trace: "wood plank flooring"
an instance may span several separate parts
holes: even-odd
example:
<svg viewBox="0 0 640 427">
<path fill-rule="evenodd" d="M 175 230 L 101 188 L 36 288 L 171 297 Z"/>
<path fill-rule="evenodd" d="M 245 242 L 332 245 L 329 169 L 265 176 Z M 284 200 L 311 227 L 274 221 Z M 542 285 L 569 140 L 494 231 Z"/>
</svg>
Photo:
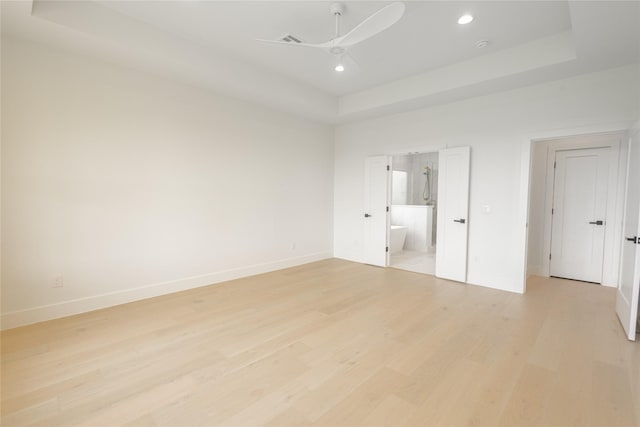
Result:
<svg viewBox="0 0 640 427">
<path fill-rule="evenodd" d="M 2 426 L 175 426 L 179 425 L 266 426 L 501 426 L 635 426 L 640 422 L 640 345 L 626 340 L 614 312 L 615 290 L 599 286 L 555 279 L 531 278 L 526 296 L 456 283 L 405 271 L 384 269 L 334 259 L 2 332 Z"/>
</svg>

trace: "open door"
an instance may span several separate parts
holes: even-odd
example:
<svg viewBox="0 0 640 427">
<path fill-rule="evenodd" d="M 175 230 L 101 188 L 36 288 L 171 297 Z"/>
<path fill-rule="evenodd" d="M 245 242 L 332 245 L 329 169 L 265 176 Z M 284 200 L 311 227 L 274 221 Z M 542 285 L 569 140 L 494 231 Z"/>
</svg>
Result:
<svg viewBox="0 0 640 427">
<path fill-rule="evenodd" d="M 470 146 L 439 150 L 438 215 L 437 226 L 436 277 L 462 282 L 466 282 L 467 262 L 468 210 L 469 190 Z"/>
<path fill-rule="evenodd" d="M 616 297 L 616 311 L 629 340 L 635 340 L 638 311 L 638 305 L 640 286 L 640 167 L 640 134 L 636 133 L 629 143 L 629 153 L 628 157 L 625 211 L 623 223 L 623 242 L 620 279 Z"/>
<path fill-rule="evenodd" d="M 366 158 L 365 165 L 364 215 L 364 263 L 384 267 L 388 266 L 388 248 L 390 220 L 389 206 L 391 175 L 391 156 L 375 156 Z"/>
</svg>

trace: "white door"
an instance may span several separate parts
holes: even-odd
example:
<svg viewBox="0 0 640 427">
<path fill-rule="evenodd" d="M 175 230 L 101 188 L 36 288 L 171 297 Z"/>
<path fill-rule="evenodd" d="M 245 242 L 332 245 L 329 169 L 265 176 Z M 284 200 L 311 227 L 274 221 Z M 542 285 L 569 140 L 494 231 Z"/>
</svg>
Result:
<svg viewBox="0 0 640 427">
<path fill-rule="evenodd" d="M 389 208 L 391 158 L 387 156 L 367 157 L 365 164 L 364 215 L 364 262 L 368 264 L 385 267 L 388 263 L 388 239 L 390 220 Z"/>
<path fill-rule="evenodd" d="M 635 141 L 631 141 L 629 148 L 625 210 L 623 225 L 623 242 L 620 281 L 616 297 L 616 311 L 627 334 L 628 339 L 635 340 L 640 282 L 640 170 L 640 138 L 636 136 Z"/>
<path fill-rule="evenodd" d="M 469 188 L 470 146 L 439 150 L 438 200 L 437 213 L 436 272 L 435 276 L 461 282 L 466 282 L 467 259 L 468 210 Z"/>
<path fill-rule="evenodd" d="M 590 282 L 601 283 L 603 262 L 605 234 L 605 223 L 609 169 L 609 148 L 598 148 L 560 151 L 556 152 L 551 240 L 550 276 Z"/>
</svg>

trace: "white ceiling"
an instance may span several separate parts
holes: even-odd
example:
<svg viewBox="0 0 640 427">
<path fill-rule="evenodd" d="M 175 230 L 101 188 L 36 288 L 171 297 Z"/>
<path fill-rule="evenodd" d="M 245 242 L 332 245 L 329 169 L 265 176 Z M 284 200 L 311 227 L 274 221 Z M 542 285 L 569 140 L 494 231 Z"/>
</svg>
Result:
<svg viewBox="0 0 640 427">
<path fill-rule="evenodd" d="M 316 43 L 328 41 L 334 36 L 334 18 L 329 11 L 330 2 L 229 2 L 194 2 L 176 1 L 134 2 L 102 2 L 105 6 L 213 49 L 224 52 L 305 82 L 334 95 L 343 95 L 494 51 L 569 30 L 571 25 L 567 2 L 543 1 L 505 2 L 407 2 L 405 14 L 398 24 L 351 49 L 350 53 L 356 60 L 361 70 L 337 75 L 333 70 L 334 57 L 322 51 L 291 46 L 272 45 L 256 42 L 257 38 L 276 39 L 289 32 L 305 42 Z M 343 34 L 389 2 L 347 2 L 341 26 Z M 470 11 L 477 18 L 472 24 L 465 26 L 457 24 L 458 17 Z M 474 46 L 479 39 L 492 40 L 490 47 L 480 50 Z"/>
<path fill-rule="evenodd" d="M 334 19 L 329 12 L 331 2 L 303 1 L 92 1 L 39 1 L 2 2 L 2 35 L 44 42 L 141 67 L 159 69 L 214 89 L 325 122 L 337 122 L 430 105 L 626 64 L 640 62 L 640 2 L 488 1 L 459 2 L 409 1 L 403 19 L 392 27 L 352 48 L 349 53 L 358 61 L 358 68 L 351 67 L 341 74 L 333 72 L 334 58 L 319 50 L 259 43 L 256 38 L 277 39 L 288 32 L 310 43 L 327 42 L 334 34 Z M 347 2 L 341 32 L 347 31 L 389 2 L 359 1 Z M 464 13 L 472 13 L 476 19 L 467 26 L 457 25 L 457 18 Z M 481 39 L 490 40 L 489 46 L 480 50 L 474 45 Z"/>
</svg>

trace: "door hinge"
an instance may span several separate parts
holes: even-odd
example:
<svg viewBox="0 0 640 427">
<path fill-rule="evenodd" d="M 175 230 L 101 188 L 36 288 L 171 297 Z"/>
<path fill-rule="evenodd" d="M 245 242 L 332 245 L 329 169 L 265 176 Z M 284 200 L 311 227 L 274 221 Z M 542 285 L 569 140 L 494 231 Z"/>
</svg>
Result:
<svg viewBox="0 0 640 427">
<path fill-rule="evenodd" d="M 389 248 L 388 245 L 385 249 L 385 252 L 389 252 Z"/>
<path fill-rule="evenodd" d="M 552 212 L 551 212 L 553 216 L 554 212 L 554 208 L 552 208 Z"/>
<path fill-rule="evenodd" d="M 555 160 L 554 162 L 554 170 L 556 168 L 556 164 L 557 164 Z"/>
<path fill-rule="evenodd" d="M 552 258 L 552 256 L 550 253 L 549 255 L 549 260 L 553 259 Z"/>
<path fill-rule="evenodd" d="M 389 212 L 389 206 L 386 207 L 386 212 Z"/>
<path fill-rule="evenodd" d="M 387 165 L 386 168 L 387 171 L 391 170 L 390 169 L 390 165 Z"/>
</svg>

